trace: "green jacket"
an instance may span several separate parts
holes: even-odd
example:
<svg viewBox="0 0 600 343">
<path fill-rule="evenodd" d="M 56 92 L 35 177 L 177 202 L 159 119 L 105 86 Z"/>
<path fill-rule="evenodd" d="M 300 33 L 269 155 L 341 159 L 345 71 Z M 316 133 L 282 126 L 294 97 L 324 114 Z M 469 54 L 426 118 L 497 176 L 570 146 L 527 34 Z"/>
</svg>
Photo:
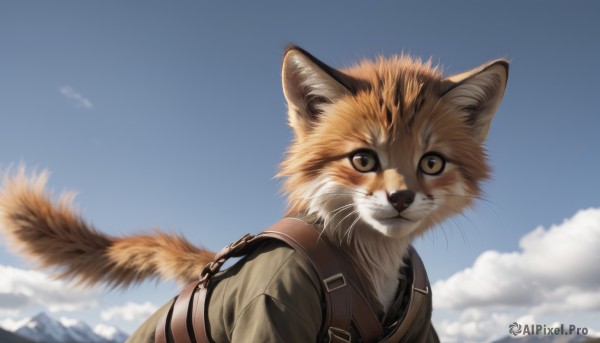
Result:
<svg viewBox="0 0 600 343">
<path fill-rule="evenodd" d="M 259 246 L 255 251 L 233 266 L 213 278 L 212 291 L 208 296 L 208 319 L 207 330 L 212 341 L 219 343 L 224 342 L 238 343 L 259 342 L 274 342 L 299 343 L 316 342 L 322 321 L 321 297 L 322 293 L 320 282 L 310 262 L 303 256 L 282 242 L 269 240 Z M 417 322 L 421 326 L 409 332 L 406 342 L 440 342 L 430 322 L 431 306 L 430 302 L 420 310 Z M 129 339 L 126 343 L 153 343 L 156 325 L 162 314 L 170 308 L 170 301 L 147 320 Z M 399 292 L 398 300 L 392 307 L 392 313 L 400 314 L 403 300 L 403 292 Z M 394 323 L 398 316 L 382 317 L 381 304 L 377 303 L 378 313 L 384 324 Z M 358 342 L 356 332 L 352 332 L 353 342 Z"/>
</svg>

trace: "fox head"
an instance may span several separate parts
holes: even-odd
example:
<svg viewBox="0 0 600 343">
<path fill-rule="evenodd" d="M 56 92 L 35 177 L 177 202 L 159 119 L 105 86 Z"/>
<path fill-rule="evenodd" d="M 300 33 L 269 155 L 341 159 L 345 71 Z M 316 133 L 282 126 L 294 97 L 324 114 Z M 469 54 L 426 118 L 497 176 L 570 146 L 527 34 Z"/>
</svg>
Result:
<svg viewBox="0 0 600 343">
<path fill-rule="evenodd" d="M 288 212 L 315 215 L 323 221 L 325 229 L 338 238 L 351 237 L 358 232 L 378 232 L 384 236 L 396 238 L 413 238 L 447 217 L 460 212 L 480 195 L 481 183 L 490 173 L 483 144 L 488 132 L 492 118 L 503 96 L 508 76 L 508 61 L 496 60 L 461 74 L 445 78 L 429 63 L 403 56 L 366 61 L 348 69 L 338 70 L 328 66 L 300 48 L 291 46 L 284 55 L 282 72 L 283 90 L 287 101 L 289 121 L 295 136 L 279 175 L 286 177 L 284 188 L 289 200 Z"/>
</svg>

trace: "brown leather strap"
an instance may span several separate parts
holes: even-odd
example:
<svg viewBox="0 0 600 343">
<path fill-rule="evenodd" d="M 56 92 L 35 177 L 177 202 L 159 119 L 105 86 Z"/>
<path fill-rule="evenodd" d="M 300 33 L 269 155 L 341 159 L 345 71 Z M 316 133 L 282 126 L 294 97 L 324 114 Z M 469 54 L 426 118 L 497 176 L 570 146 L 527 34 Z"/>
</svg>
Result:
<svg viewBox="0 0 600 343">
<path fill-rule="evenodd" d="M 307 258 L 312 264 L 323 285 L 326 305 L 326 311 L 323 322 L 320 337 L 325 335 L 329 337 L 330 342 L 342 342 L 351 340 L 350 332 L 352 313 L 352 301 L 349 282 L 343 272 L 342 263 L 339 256 L 335 254 L 333 249 L 326 240 L 320 237 L 320 233 L 310 225 L 296 218 L 285 218 L 264 231 L 261 235 L 278 239 L 285 242 Z"/>
<path fill-rule="evenodd" d="M 180 294 L 173 305 L 173 311 L 171 321 L 171 333 L 175 342 L 180 343 L 196 343 L 194 336 L 189 334 L 193 332 L 191 311 L 193 307 L 194 295 L 200 282 L 198 281 L 188 285 Z"/>
<path fill-rule="evenodd" d="M 210 343 L 207 332 L 206 323 L 206 310 L 205 303 L 207 295 L 207 289 L 203 287 L 199 289 L 195 298 L 194 307 L 192 314 L 193 331 L 197 343 Z"/>
<path fill-rule="evenodd" d="M 176 297 L 168 312 L 164 313 L 159 320 L 155 334 L 155 343 L 168 343 L 172 342 L 181 343 L 210 343 L 206 330 L 204 309 L 207 289 L 203 288 L 199 288 L 199 281 L 195 281 L 187 286 L 178 297 Z"/>
<path fill-rule="evenodd" d="M 362 341 L 366 343 L 377 342 L 384 336 L 384 330 L 379 319 L 363 292 L 365 292 L 364 285 L 361 287 L 360 278 L 365 276 L 359 275 L 357 269 L 353 268 L 351 264 L 345 262 L 345 272 L 348 276 L 351 287 L 350 287 L 352 299 L 352 322 L 357 330 Z M 337 250 L 344 255 L 345 260 L 351 259 L 341 250 Z"/>
<path fill-rule="evenodd" d="M 414 248 L 410 245 L 409 250 L 409 256 L 412 273 L 412 284 L 410 290 L 410 296 L 407 308 L 404 315 L 400 320 L 398 325 L 394 331 L 381 342 L 390 343 L 401 342 L 402 339 L 413 325 L 414 322 L 419 311 L 426 301 L 428 297 L 431 299 L 432 295 L 426 271 L 422 260 Z"/>
<path fill-rule="evenodd" d="M 352 317 L 352 321 L 364 343 L 376 342 L 383 337 L 384 331 L 380 322 L 373 309 L 369 306 L 368 302 L 360 292 L 359 293 L 355 287 L 352 287 L 351 290 L 353 310 Z"/>
<path fill-rule="evenodd" d="M 168 341 L 167 336 L 168 338 L 168 332 L 169 328 L 168 327 L 171 321 L 171 317 L 173 310 L 174 303 L 177 298 L 175 298 L 168 311 L 162 314 L 158 322 L 155 332 L 155 343 L 167 343 Z"/>
<path fill-rule="evenodd" d="M 206 293 L 212 276 L 217 273 L 228 258 L 247 255 L 261 242 L 269 238 L 274 238 L 285 242 L 308 259 L 313 266 L 323 285 L 324 297 L 326 304 L 320 338 L 328 337 L 330 343 L 343 343 L 352 341 L 350 332 L 351 322 L 356 327 L 363 342 L 377 342 L 384 333 L 378 319 L 365 298 L 351 281 L 358 277 L 353 270 L 343 268 L 344 260 L 348 258 L 340 249 L 331 246 L 314 227 L 296 218 L 285 218 L 256 236 L 246 235 L 239 240 L 222 249 L 216 256 L 213 262 L 209 263 L 202 272 L 200 281 L 190 284 L 175 301 L 167 315 L 163 316 L 156 329 L 155 339 L 157 343 L 168 343 L 171 334 L 175 343 L 209 343 L 206 325 Z M 411 295 L 411 302 L 418 302 L 418 297 Z M 413 284 L 421 286 L 422 280 L 420 281 Z M 424 283 L 427 287 L 426 273 Z M 410 312 L 405 317 L 409 319 Z"/>
</svg>

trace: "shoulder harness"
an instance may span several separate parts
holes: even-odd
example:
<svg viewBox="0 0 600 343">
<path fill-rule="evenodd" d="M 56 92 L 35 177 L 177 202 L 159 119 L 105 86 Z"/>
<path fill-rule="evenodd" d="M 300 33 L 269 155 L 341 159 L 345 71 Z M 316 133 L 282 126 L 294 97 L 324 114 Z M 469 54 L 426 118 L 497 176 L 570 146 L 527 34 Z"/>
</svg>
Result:
<svg viewBox="0 0 600 343">
<path fill-rule="evenodd" d="M 361 341 L 366 343 L 377 342 L 401 342 L 413 323 L 420 308 L 431 294 L 428 278 L 422 260 L 411 245 L 409 251 L 410 266 L 412 270 L 412 284 L 408 292 L 408 305 L 402 316 L 392 330 L 386 334 L 377 316 L 353 281 L 359 279 L 352 268 L 344 268 L 344 253 L 322 237 L 317 229 L 297 218 L 285 218 L 258 235 L 246 235 L 222 249 L 203 270 L 198 281 L 192 282 L 176 297 L 169 311 L 159 320 L 155 333 L 155 343 L 209 343 L 206 327 L 206 310 L 205 301 L 212 276 L 219 272 L 223 264 L 231 257 L 240 257 L 249 254 L 260 243 L 268 239 L 276 239 L 284 242 L 309 260 L 321 281 L 325 305 L 322 325 L 317 342 L 348 343 L 352 341 L 350 330 L 352 323 L 360 336 Z"/>
</svg>

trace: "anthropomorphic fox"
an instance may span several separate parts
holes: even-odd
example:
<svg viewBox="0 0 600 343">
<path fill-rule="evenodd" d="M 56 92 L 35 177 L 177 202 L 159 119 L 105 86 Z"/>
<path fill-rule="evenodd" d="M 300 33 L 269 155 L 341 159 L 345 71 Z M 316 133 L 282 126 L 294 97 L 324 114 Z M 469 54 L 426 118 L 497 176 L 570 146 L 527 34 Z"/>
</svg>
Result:
<svg viewBox="0 0 600 343">
<path fill-rule="evenodd" d="M 300 48 L 292 46 L 285 52 L 282 71 L 283 89 L 288 105 L 288 117 L 295 136 L 279 174 L 285 178 L 284 189 L 290 202 L 286 215 L 307 218 L 322 231 L 321 236 L 342 248 L 351 258 L 347 263 L 357 270 L 368 289 L 372 307 L 383 323 L 394 322 L 401 314 L 395 304 L 403 286 L 405 257 L 413 239 L 450 216 L 461 212 L 480 196 L 481 183 L 490 173 L 483 144 L 507 83 L 508 63 L 504 60 L 493 61 L 467 72 L 444 78 L 436 67 L 404 55 L 363 62 L 343 71 L 331 68 Z M 92 228 L 72 210 L 69 193 L 54 203 L 44 190 L 47 174 L 28 174 L 22 169 L 6 175 L 0 197 L 0 224 L 5 237 L 24 254 L 39 262 L 39 267 L 55 267 L 61 277 L 73 278 L 84 284 L 104 283 L 115 286 L 126 286 L 148 278 L 177 279 L 185 283 L 196 279 L 203 266 L 215 256 L 212 252 L 197 248 L 181 237 L 158 232 L 124 237 L 109 237 Z M 320 288 L 311 270 L 293 250 L 281 244 L 268 243 L 253 256 L 236 265 L 237 271 L 221 282 L 220 299 L 212 295 L 208 312 L 211 339 L 217 342 L 315 342 L 321 320 Z M 436 341 L 437 337 L 430 326 L 430 308 L 407 341 Z"/>
</svg>

